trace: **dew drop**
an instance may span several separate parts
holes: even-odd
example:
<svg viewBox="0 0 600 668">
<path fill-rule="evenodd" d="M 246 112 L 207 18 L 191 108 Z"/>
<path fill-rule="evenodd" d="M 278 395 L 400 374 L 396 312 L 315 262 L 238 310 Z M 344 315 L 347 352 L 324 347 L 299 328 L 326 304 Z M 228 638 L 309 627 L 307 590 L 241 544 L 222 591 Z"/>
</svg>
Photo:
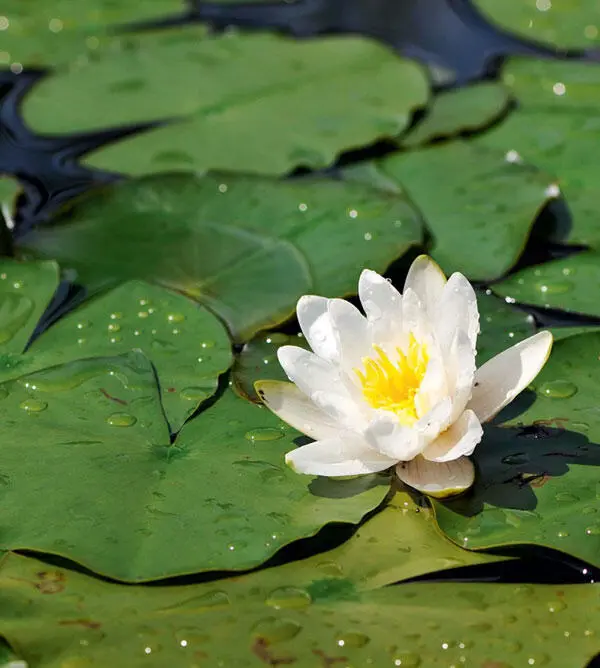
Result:
<svg viewBox="0 0 600 668">
<path fill-rule="evenodd" d="M 540 393 L 549 398 L 561 399 L 562 398 L 568 398 L 574 395 L 577 391 L 577 386 L 572 382 L 564 380 L 557 380 L 544 383 L 540 388 Z"/>
<path fill-rule="evenodd" d="M 81 321 L 76 325 L 77 329 L 87 329 L 92 324 L 88 321 Z"/>
<path fill-rule="evenodd" d="M 573 287 L 573 283 L 569 281 L 545 281 L 536 284 L 536 289 L 540 292 L 545 295 L 550 295 L 563 294 L 571 291 Z"/>
<path fill-rule="evenodd" d="M 185 320 L 185 315 L 184 315 L 180 313 L 171 313 L 167 315 L 167 320 L 171 323 L 177 323 L 181 322 Z"/>
<path fill-rule="evenodd" d="M 112 332 L 116 332 L 120 331 L 121 327 L 119 324 L 115 323 L 110 323 L 108 326 L 108 330 Z"/>
<path fill-rule="evenodd" d="M 194 610 L 199 609 L 222 607 L 230 605 L 230 599 L 227 593 L 222 590 L 212 590 L 188 602 L 193 608 Z"/>
<path fill-rule="evenodd" d="M 559 599 L 554 601 L 550 601 L 547 605 L 548 611 L 552 613 L 563 611 L 567 608 L 567 604 Z"/>
<path fill-rule="evenodd" d="M 209 635 L 200 631 L 194 627 L 186 627 L 177 630 L 174 635 L 177 642 L 180 647 L 193 649 L 209 641 L 210 637 Z"/>
<path fill-rule="evenodd" d="M 176 346 L 169 342 L 157 339 L 154 339 L 151 344 L 152 349 L 163 352 L 174 352 L 178 349 Z"/>
<path fill-rule="evenodd" d="M 290 640 L 298 635 L 303 627 L 296 621 L 291 619 L 271 617 L 267 617 L 259 620 L 252 630 L 253 634 L 266 639 L 269 643 L 275 643 Z"/>
<path fill-rule="evenodd" d="M 274 428 L 259 428 L 248 431 L 245 435 L 245 438 L 253 442 L 258 441 L 272 441 L 281 439 L 284 435 L 282 430 Z"/>
<path fill-rule="evenodd" d="M 322 572 L 329 576 L 334 577 L 343 577 L 343 569 L 339 564 L 334 561 L 324 561 L 317 564 L 317 568 Z"/>
<path fill-rule="evenodd" d="M 350 632 L 348 633 L 339 634 L 336 638 L 336 644 L 340 647 L 361 648 L 367 645 L 371 639 L 366 635 L 360 632 Z"/>
<path fill-rule="evenodd" d="M 567 492 L 560 492 L 555 495 L 555 500 L 559 502 L 566 502 L 570 503 L 579 501 L 579 497 L 577 495 Z"/>
<path fill-rule="evenodd" d="M 23 401 L 19 404 L 20 408 L 30 413 L 36 413 L 44 411 L 49 405 L 45 402 L 40 400 L 34 399 L 28 399 Z"/>
<path fill-rule="evenodd" d="M 110 317 L 111 320 L 117 320 L 122 318 L 123 316 L 123 314 L 119 312 L 113 312 L 115 313 L 111 313 L 109 317 Z"/>
<path fill-rule="evenodd" d="M 109 425 L 119 427 L 128 427 L 132 426 L 137 422 L 137 418 L 130 414 L 122 412 L 115 412 L 107 417 L 106 421 Z"/>
<path fill-rule="evenodd" d="M 393 665 L 402 668 L 418 668 L 421 664 L 421 658 L 419 655 L 412 652 L 395 652 L 393 656 Z"/>
<path fill-rule="evenodd" d="M 588 526 L 585 530 L 586 535 L 591 535 L 596 536 L 600 535 L 600 523 L 599 523 Z"/>
<path fill-rule="evenodd" d="M 204 400 L 208 394 L 205 388 L 198 387 L 188 387 L 183 389 L 180 393 L 180 398 L 190 401 L 194 401 L 198 402 Z"/>
<path fill-rule="evenodd" d="M 303 608 L 309 606 L 312 601 L 310 594 L 306 590 L 294 587 L 282 587 L 274 590 L 270 593 L 265 601 L 266 604 L 276 609 L 289 608 Z"/>
</svg>

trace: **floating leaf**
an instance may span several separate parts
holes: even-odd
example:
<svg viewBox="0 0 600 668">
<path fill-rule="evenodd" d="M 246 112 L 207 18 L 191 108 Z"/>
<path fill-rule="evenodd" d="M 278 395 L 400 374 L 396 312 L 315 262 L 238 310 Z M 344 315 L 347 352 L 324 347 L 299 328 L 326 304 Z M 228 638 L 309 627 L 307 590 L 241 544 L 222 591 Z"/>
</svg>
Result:
<svg viewBox="0 0 600 668">
<path fill-rule="evenodd" d="M 150 177 L 118 184 L 86 199 L 53 225 L 36 228 L 20 242 L 23 248 L 44 257 L 58 258 L 63 266 L 77 269 L 79 280 L 92 289 L 134 278 L 157 282 L 201 300 L 227 323 L 237 339 L 245 340 L 261 328 L 277 324 L 291 315 L 299 296 L 312 292 L 332 297 L 355 292 L 357 276 L 363 265 L 381 271 L 421 239 L 420 220 L 412 207 L 401 196 L 380 192 L 360 185 L 327 180 L 309 179 L 281 182 L 258 177 L 208 175 L 201 179 L 191 175 L 180 174 Z"/>
<path fill-rule="evenodd" d="M 12 215 L 16 198 L 21 189 L 18 181 L 6 175 L 0 174 L 0 213 Z"/>
<path fill-rule="evenodd" d="M 43 66 L 63 64 L 77 60 L 84 62 L 92 57 L 102 38 L 106 39 L 115 24 L 156 19 L 183 12 L 185 8 L 184 0 L 146 0 L 135 2 L 117 2 L 111 0 L 37 0 L 33 3 L 20 0 L 3 0 L 1 12 L 5 25 L 0 24 L 2 35 L 2 50 L 0 54 L 0 64 L 20 63 L 26 66 Z"/>
<path fill-rule="evenodd" d="M 132 349 L 140 349 L 146 354 L 156 368 L 161 389 L 161 399 L 172 431 L 178 431 L 197 406 L 216 391 L 219 374 L 227 370 L 231 362 L 231 346 L 225 329 L 212 313 L 182 296 L 159 287 L 136 281 L 131 281 L 102 296 L 93 299 L 61 319 L 33 343 L 27 354 L 15 365 L 0 370 L 0 379 L 4 380 L 86 357 L 119 355 Z"/>
<path fill-rule="evenodd" d="M 2 258 L 0 262 L 0 374 L 4 365 L 12 365 L 13 360 L 6 354 L 22 352 L 59 284 L 59 269 L 54 261 L 39 262 L 23 262 Z"/>
<path fill-rule="evenodd" d="M 533 544 L 556 549 L 598 566 L 600 562 L 600 467 L 600 423 L 596 390 L 600 371 L 600 333 L 569 337 L 556 343 L 550 359 L 535 382 L 535 401 L 522 413 L 501 428 L 491 426 L 487 428 L 482 442 L 475 450 L 474 458 L 478 471 L 472 494 L 445 504 L 435 502 L 437 521 L 447 536 L 462 546 L 477 549 L 516 544 Z M 528 404 L 531 397 L 525 396 L 521 404 Z"/>
<path fill-rule="evenodd" d="M 476 139 L 477 143 L 503 152 L 512 160 L 522 160 L 559 177 L 558 183 L 573 218 L 571 227 L 563 240 L 597 247 L 600 243 L 600 217 L 597 204 L 597 159 L 590 147 L 600 142 L 600 123 L 597 119 L 600 106 L 600 67 L 589 63 L 518 60 L 509 62 L 504 71 L 504 79 L 519 101 L 519 108 L 497 127 Z"/>
<path fill-rule="evenodd" d="M 532 168 L 506 162 L 499 151 L 483 149 L 465 141 L 455 141 L 444 145 L 392 155 L 380 162 L 380 167 L 386 175 L 398 181 L 421 212 L 434 237 L 431 255 L 448 271 L 459 270 L 473 280 L 490 280 L 500 277 L 515 264 L 525 245 L 535 218 L 550 196 L 546 191 L 551 179 Z"/>
<path fill-rule="evenodd" d="M 598 26 L 600 22 L 600 8 L 595 0 L 474 0 L 477 7 L 491 20 L 504 29 L 518 34 L 526 39 L 547 42 L 561 49 L 580 49 L 598 46 L 600 42 Z"/>
<path fill-rule="evenodd" d="M 398 135 L 408 124 L 413 110 L 427 102 L 428 86 L 424 70 L 415 63 L 400 58 L 381 44 L 358 37 L 333 37 L 300 41 L 269 34 L 206 35 L 204 28 L 188 27 L 127 36 L 127 48 L 119 48 L 118 43 L 97 48 L 93 58 L 43 80 L 24 101 L 24 117 L 35 130 L 44 133 L 82 132 L 101 128 L 159 121 L 174 121 L 96 151 L 86 162 L 97 168 L 138 175 L 173 169 L 198 170 L 221 169 L 280 175 L 299 165 L 320 169 L 332 163 L 339 152 L 374 142 L 378 137 Z M 104 104 L 108 92 L 113 103 Z"/>
<path fill-rule="evenodd" d="M 313 478 L 296 474 L 284 465 L 284 453 L 294 447 L 298 433 L 286 427 L 269 411 L 226 392 L 215 405 L 185 425 L 174 444 L 169 446 L 169 432 L 162 413 L 152 366 L 139 352 L 120 357 L 94 358 L 47 369 L 0 385 L 0 419 L 4 429 L 0 475 L 3 509 L 0 549 L 27 549 L 58 554 L 81 563 L 95 571 L 117 579 L 139 581 L 196 572 L 246 569 L 259 565 L 285 544 L 313 534 L 330 522 L 356 522 L 380 503 L 388 491 L 389 480 L 382 474 L 341 481 Z"/>
<path fill-rule="evenodd" d="M 226 666 L 294 665 L 310 667 L 346 665 L 433 667 L 468 664 L 489 668 L 542 665 L 557 668 L 586 665 L 597 651 L 599 585 L 514 585 L 463 583 L 413 583 L 370 591 L 358 591 L 348 581 L 323 568 L 309 572 L 302 563 L 256 573 L 234 580 L 187 586 L 124 587 L 16 555 L 9 556 L 0 571 L 0 585 L 4 591 L 0 621 L 9 641 L 22 648 L 24 658 L 40 668 L 96 663 L 156 668 L 193 661 Z M 297 587 L 298 573 L 310 577 L 308 587 Z M 284 585 L 268 591 L 263 584 L 278 581 Z M 278 576 L 281 571 L 292 578 L 282 582 Z M 369 546 L 362 554 L 368 558 Z"/>
<path fill-rule="evenodd" d="M 493 82 L 485 82 L 462 88 L 457 88 L 441 92 L 434 97 L 427 115 L 419 122 L 417 126 L 400 139 L 402 147 L 413 147 L 427 143 L 435 139 L 446 138 L 468 131 L 473 132 L 497 120 L 507 109 L 510 100 L 507 88 L 501 84 Z"/>
</svg>

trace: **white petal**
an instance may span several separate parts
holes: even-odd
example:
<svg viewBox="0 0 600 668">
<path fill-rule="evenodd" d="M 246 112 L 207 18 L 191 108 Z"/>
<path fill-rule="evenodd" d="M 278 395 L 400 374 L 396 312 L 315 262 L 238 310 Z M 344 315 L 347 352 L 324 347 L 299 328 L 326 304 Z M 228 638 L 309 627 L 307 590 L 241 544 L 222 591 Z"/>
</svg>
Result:
<svg viewBox="0 0 600 668">
<path fill-rule="evenodd" d="M 444 498 L 462 493 L 471 487 L 474 481 L 475 471 L 472 463 L 466 456 L 449 462 L 439 463 L 429 461 L 420 456 L 408 462 L 399 463 L 396 467 L 396 474 L 404 483 L 424 493 L 437 498 Z"/>
<path fill-rule="evenodd" d="M 475 349 L 479 326 L 479 316 L 476 295 L 469 281 L 461 273 L 455 273 L 450 276 L 444 288 L 435 316 L 435 335 L 442 349 L 449 348 L 458 330 L 462 329 L 466 332 L 473 347 Z"/>
<path fill-rule="evenodd" d="M 395 461 L 380 454 L 369 448 L 360 438 L 353 434 L 342 433 L 336 438 L 317 441 L 288 452 L 285 459 L 287 464 L 299 473 L 327 476 L 342 476 L 372 473 L 384 470 L 393 465 Z"/>
<path fill-rule="evenodd" d="M 380 415 L 368 425 L 364 433 L 365 440 L 374 449 L 397 462 L 411 459 L 421 452 L 423 447 L 418 434 L 412 427 L 402 426 L 395 415 L 391 413 L 386 413 L 382 411 Z"/>
<path fill-rule="evenodd" d="M 451 422 L 455 421 L 463 412 L 472 395 L 475 374 L 476 370 L 475 351 L 467 334 L 464 330 L 458 329 L 446 358 L 446 369 L 449 387 L 449 392 L 453 402 L 453 410 L 451 418 Z"/>
<path fill-rule="evenodd" d="M 488 421 L 530 384 L 540 371 L 549 357 L 553 341 L 552 334 L 547 331 L 542 331 L 527 339 L 518 343 L 491 359 L 476 371 L 472 397 L 468 405 L 476 414 L 481 422 Z"/>
<path fill-rule="evenodd" d="M 255 388 L 261 399 L 269 409 L 284 421 L 308 436 L 315 439 L 322 439 L 335 438 L 339 434 L 340 426 L 328 415 L 323 412 L 294 384 L 285 382 L 264 380 L 255 382 Z"/>
<path fill-rule="evenodd" d="M 299 299 L 296 310 L 300 327 L 312 350 L 318 355 L 324 359 L 335 362 L 339 357 L 337 345 L 328 311 L 329 300 L 323 297 L 310 295 L 306 295 Z"/>
<path fill-rule="evenodd" d="M 330 299 L 328 310 L 339 353 L 339 364 L 346 373 L 352 374 L 354 369 L 362 367 L 362 357 L 373 355 L 367 321 L 357 308 L 347 301 L 340 299 Z"/>
<path fill-rule="evenodd" d="M 277 352 L 279 361 L 289 379 L 297 385 L 305 394 L 310 395 L 316 391 L 322 390 L 335 391 L 343 394 L 347 394 L 339 376 L 339 371 L 334 365 L 311 352 L 296 346 L 285 345 L 279 348 Z"/>
<path fill-rule="evenodd" d="M 413 334 L 417 341 L 422 341 L 430 335 L 431 329 L 431 325 L 427 314 L 423 305 L 415 292 L 409 288 L 404 293 L 402 299 L 402 321 L 403 330 L 406 336 Z"/>
<path fill-rule="evenodd" d="M 423 457 L 433 462 L 446 462 L 457 459 L 462 456 L 470 455 L 481 440 L 483 434 L 483 430 L 477 417 L 473 411 L 467 409 L 450 427 L 439 435 L 423 452 Z"/>
<path fill-rule="evenodd" d="M 429 361 L 423 378 L 414 399 L 418 418 L 422 417 L 441 401 L 449 395 L 445 366 L 441 353 L 433 341 L 428 347 Z"/>
<path fill-rule="evenodd" d="M 363 412 L 363 407 L 350 398 L 326 391 L 317 391 L 312 394 L 310 398 L 319 409 L 328 415 L 343 428 L 351 430 L 363 431 L 366 427 L 368 423 L 368 419 Z M 364 409 L 370 412 L 369 408 L 365 406 Z"/>
<path fill-rule="evenodd" d="M 426 255 L 421 255 L 415 259 L 410 268 L 404 286 L 404 291 L 409 290 L 414 291 L 417 296 L 430 317 L 435 313 L 446 282 L 446 278 L 443 272 L 436 262 Z"/>
<path fill-rule="evenodd" d="M 359 279 L 358 292 L 362 306 L 369 320 L 375 322 L 381 319 L 383 315 L 392 311 L 397 312 L 397 317 L 401 318 L 401 305 L 402 297 L 396 288 L 387 280 L 375 272 L 370 270 L 363 270 Z"/>
<path fill-rule="evenodd" d="M 413 425 L 413 429 L 418 433 L 422 446 L 420 452 L 432 441 L 451 424 L 452 404 L 450 397 L 446 397 L 436 405 Z"/>
</svg>

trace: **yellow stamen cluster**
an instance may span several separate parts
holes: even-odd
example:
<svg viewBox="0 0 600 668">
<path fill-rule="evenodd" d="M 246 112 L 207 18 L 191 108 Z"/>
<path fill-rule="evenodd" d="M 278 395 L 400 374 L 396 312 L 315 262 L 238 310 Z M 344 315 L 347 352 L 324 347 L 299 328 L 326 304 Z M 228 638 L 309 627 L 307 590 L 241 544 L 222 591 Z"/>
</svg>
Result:
<svg viewBox="0 0 600 668">
<path fill-rule="evenodd" d="M 399 348 L 395 348 L 399 358 L 394 363 L 380 346 L 373 346 L 377 356 L 372 358 L 366 357 L 362 359 L 364 370 L 354 369 L 360 381 L 365 399 L 373 408 L 387 410 L 395 413 L 399 418 L 402 425 L 411 426 L 418 418 L 415 405 L 415 396 L 423 380 L 429 359 L 426 345 L 418 343 L 411 332 L 406 353 Z"/>
</svg>

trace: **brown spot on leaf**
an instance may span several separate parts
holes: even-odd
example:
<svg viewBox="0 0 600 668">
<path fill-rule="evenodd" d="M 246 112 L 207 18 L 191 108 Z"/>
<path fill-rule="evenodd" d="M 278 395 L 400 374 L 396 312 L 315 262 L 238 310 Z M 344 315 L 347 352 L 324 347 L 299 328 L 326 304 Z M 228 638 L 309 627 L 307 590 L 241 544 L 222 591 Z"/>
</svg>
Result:
<svg viewBox="0 0 600 668">
<path fill-rule="evenodd" d="M 325 652 L 321 650 L 317 650 L 313 649 L 313 653 L 321 659 L 324 668 L 329 668 L 337 663 L 346 663 L 349 659 L 346 657 L 334 657 L 328 656 Z"/>
<path fill-rule="evenodd" d="M 168 387 L 170 388 L 167 388 L 167 392 L 171 393 L 176 392 L 176 388 L 172 387 Z"/>
<path fill-rule="evenodd" d="M 122 399 L 113 396 L 108 393 L 104 388 L 100 388 L 100 392 L 108 399 L 112 401 L 121 405 L 127 405 L 128 402 Z"/>
<path fill-rule="evenodd" d="M 74 620 L 65 620 L 59 621 L 59 625 L 66 626 L 81 626 L 85 628 L 92 629 L 98 629 L 103 625 L 99 622 L 97 622 L 87 619 L 76 619 Z"/>
<path fill-rule="evenodd" d="M 65 588 L 66 584 L 66 577 L 61 571 L 43 571 L 36 574 L 37 582 L 33 583 L 35 588 L 39 590 L 43 594 L 53 594 L 62 592 Z"/>
<path fill-rule="evenodd" d="M 551 478 L 551 476 L 547 474 L 536 476 L 529 481 L 530 486 L 536 488 L 540 488 L 544 486 Z"/>
<path fill-rule="evenodd" d="M 252 652 L 262 661 L 268 665 L 272 666 L 287 665 L 295 663 L 296 659 L 292 657 L 276 657 L 269 648 L 270 645 L 266 638 L 262 637 L 258 637 L 252 645 Z"/>
</svg>

